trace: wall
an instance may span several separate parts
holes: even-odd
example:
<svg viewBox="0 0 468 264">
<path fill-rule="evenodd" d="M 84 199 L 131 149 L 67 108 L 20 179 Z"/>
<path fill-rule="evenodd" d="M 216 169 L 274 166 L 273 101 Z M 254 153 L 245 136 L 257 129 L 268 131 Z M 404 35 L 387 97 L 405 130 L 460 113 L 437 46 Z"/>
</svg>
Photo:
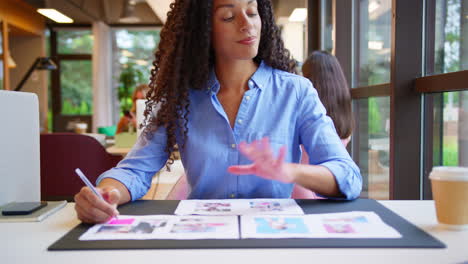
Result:
<svg viewBox="0 0 468 264">
<path fill-rule="evenodd" d="M 17 85 L 37 57 L 45 55 L 45 39 L 44 35 L 45 29 L 45 19 L 42 15 L 38 14 L 34 8 L 21 0 L 0 0 L 0 20 L 6 23 L 8 29 L 7 40 L 7 44 L 10 54 L 17 66 L 9 70 L 7 74 L 9 79 L 6 78 L 7 86 L 11 90 L 15 89 Z M 22 91 L 29 92 L 33 92 L 38 95 L 39 101 L 41 123 L 41 127 L 47 127 L 47 79 L 46 73 L 42 72 L 35 72 L 24 85 Z"/>
<path fill-rule="evenodd" d="M 16 63 L 17 67 L 10 70 L 10 87 L 14 90 L 20 81 L 34 62 L 37 57 L 45 55 L 45 36 L 10 36 L 10 51 L 12 56 Z M 41 71 L 35 70 L 25 83 L 21 91 L 26 92 L 31 92 L 36 93 L 39 99 L 40 121 L 42 133 L 42 129 L 47 127 L 48 95 L 47 87 L 49 71 Z"/>
</svg>

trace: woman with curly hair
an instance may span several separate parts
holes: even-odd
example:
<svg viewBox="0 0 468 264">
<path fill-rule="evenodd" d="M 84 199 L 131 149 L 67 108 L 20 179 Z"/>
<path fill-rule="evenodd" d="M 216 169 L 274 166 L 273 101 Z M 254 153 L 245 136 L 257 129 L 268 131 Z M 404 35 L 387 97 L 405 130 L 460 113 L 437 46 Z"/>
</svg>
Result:
<svg viewBox="0 0 468 264">
<path fill-rule="evenodd" d="M 359 195 L 362 185 L 361 173 L 341 143 L 333 125 L 310 82 L 305 78 L 292 74 L 295 66 L 281 40 L 279 29 L 275 24 L 270 0 L 176 0 L 172 5 L 161 34 L 161 40 L 155 55 L 146 110 L 145 130 L 130 153 L 114 168 L 102 174 L 98 180 L 98 189 L 103 195 L 106 201 L 99 200 L 86 186 L 75 197 L 77 215 L 82 221 L 92 223 L 105 221 L 117 214 L 116 205 L 139 199 L 148 191 L 153 175 L 165 165 L 177 143 L 190 187 L 189 199 L 254 198 L 290 198 L 294 184 L 298 184 L 326 197 L 338 199 L 354 199 Z M 310 164 L 299 164 L 301 156 L 301 143 L 310 155 Z M 160 108 L 158 112 L 153 111 L 157 104 Z"/>
</svg>

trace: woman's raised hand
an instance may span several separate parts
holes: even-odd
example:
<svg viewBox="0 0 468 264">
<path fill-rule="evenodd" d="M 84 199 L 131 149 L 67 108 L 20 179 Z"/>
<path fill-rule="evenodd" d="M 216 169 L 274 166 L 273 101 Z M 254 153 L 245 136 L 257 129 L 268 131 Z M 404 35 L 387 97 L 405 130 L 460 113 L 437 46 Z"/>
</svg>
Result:
<svg viewBox="0 0 468 264">
<path fill-rule="evenodd" d="M 288 164 L 284 162 L 286 151 L 286 146 L 282 146 L 279 151 L 278 157 L 275 157 L 271 148 L 268 137 L 264 137 L 249 144 L 244 142 L 239 143 L 239 148 L 240 152 L 253 162 L 252 164 L 231 166 L 228 168 L 228 172 L 241 175 L 253 174 L 266 179 L 275 180 L 286 183 L 290 183 L 294 181 L 294 176 Z"/>
</svg>

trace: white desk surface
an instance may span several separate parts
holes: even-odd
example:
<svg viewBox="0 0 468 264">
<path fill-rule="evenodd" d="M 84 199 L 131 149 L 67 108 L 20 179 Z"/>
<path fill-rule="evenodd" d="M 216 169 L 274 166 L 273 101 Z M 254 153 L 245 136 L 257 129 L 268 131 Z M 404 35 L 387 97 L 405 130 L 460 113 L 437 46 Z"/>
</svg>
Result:
<svg viewBox="0 0 468 264">
<path fill-rule="evenodd" d="M 126 263 L 124 264 L 169 263 L 173 264 L 180 263 L 188 264 L 197 263 L 221 263 L 225 264 L 270 263 L 292 264 L 313 263 L 338 263 L 342 264 L 353 263 L 459 263 L 468 262 L 468 231 L 453 231 L 445 230 L 437 225 L 433 201 L 380 201 L 384 205 L 442 241 L 448 246 L 444 249 L 327 249 L 321 248 L 299 249 L 235 249 L 189 250 L 185 249 L 177 250 L 110 250 L 66 251 L 47 251 L 47 247 L 57 240 L 79 223 L 73 208 L 74 204 L 69 204 L 54 215 L 39 223 L 0 223 L 0 263 L 27 263 L 70 264 L 74 263 L 87 264 L 101 263 L 106 264 Z"/>
</svg>

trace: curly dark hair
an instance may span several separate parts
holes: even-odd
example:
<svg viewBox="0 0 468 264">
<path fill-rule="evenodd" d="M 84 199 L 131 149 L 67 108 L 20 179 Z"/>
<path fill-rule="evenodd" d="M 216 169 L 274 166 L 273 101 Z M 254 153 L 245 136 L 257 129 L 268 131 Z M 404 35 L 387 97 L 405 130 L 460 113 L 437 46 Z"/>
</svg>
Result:
<svg viewBox="0 0 468 264">
<path fill-rule="evenodd" d="M 210 71 L 214 65 L 214 53 L 211 42 L 212 20 L 212 11 L 213 0 L 177 0 L 170 5 L 171 10 L 167 13 L 167 20 L 160 33 L 160 42 L 156 52 L 150 79 L 146 108 L 144 113 L 145 119 L 142 126 L 145 126 L 144 135 L 150 139 L 158 127 L 165 127 L 167 134 L 167 144 L 165 151 L 169 154 L 173 153 L 176 143 L 176 129 L 180 131 L 184 145 L 188 132 L 187 128 L 190 101 L 188 96 L 190 89 L 204 89 L 208 80 Z M 290 53 L 284 46 L 279 29 L 275 23 L 272 7 L 270 0 L 257 0 L 258 8 L 258 13 L 261 19 L 262 27 L 258 53 L 254 60 L 258 64 L 262 61 L 271 67 L 290 72 L 295 72 L 296 64 L 290 57 Z M 160 109 L 155 117 L 152 110 L 160 102 Z M 174 161 L 170 158 L 168 162 L 170 164 Z"/>
</svg>

